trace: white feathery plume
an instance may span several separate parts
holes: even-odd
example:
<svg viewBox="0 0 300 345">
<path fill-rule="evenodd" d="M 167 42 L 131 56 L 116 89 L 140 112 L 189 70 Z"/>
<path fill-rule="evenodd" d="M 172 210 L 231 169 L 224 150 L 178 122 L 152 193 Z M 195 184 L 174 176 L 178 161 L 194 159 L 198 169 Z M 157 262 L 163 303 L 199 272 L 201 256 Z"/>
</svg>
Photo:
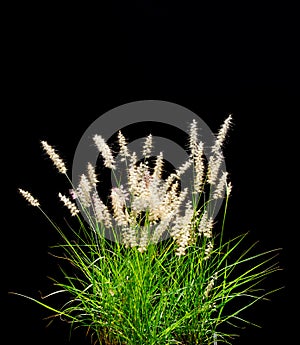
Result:
<svg viewBox="0 0 300 345">
<path fill-rule="evenodd" d="M 183 163 L 176 171 L 176 173 L 175 173 L 178 178 L 184 174 L 188 169 L 191 165 L 193 160 L 189 159 Z"/>
<path fill-rule="evenodd" d="M 145 192 L 144 195 L 140 196 L 134 198 L 131 204 L 132 210 L 137 214 L 147 209 L 147 208 L 149 204 L 149 199 Z"/>
<path fill-rule="evenodd" d="M 161 206 L 163 198 L 163 196 L 161 188 L 161 180 L 156 178 L 152 178 L 150 182 L 149 188 L 150 192 L 149 201 L 149 220 L 152 224 L 153 223 L 157 222 L 161 217 L 162 219 L 162 211 Z"/>
<path fill-rule="evenodd" d="M 129 151 L 128 150 L 127 143 L 125 138 L 121 132 L 120 130 L 118 133 L 118 141 L 120 149 L 121 161 L 125 161 L 126 159 L 126 157 L 130 157 Z"/>
<path fill-rule="evenodd" d="M 126 191 L 123 185 L 120 185 L 120 187 L 114 187 L 113 189 L 115 194 L 116 193 L 117 193 L 120 201 L 123 205 L 125 205 L 127 200 L 129 200 L 129 194 L 127 190 Z"/>
<path fill-rule="evenodd" d="M 171 210 L 173 210 L 177 212 L 184 201 L 185 200 L 188 193 L 188 188 L 186 187 L 178 194 L 180 195 L 176 195 L 174 199 L 171 199 Z"/>
<path fill-rule="evenodd" d="M 161 151 L 160 154 L 156 157 L 156 161 L 154 169 L 153 174 L 152 173 L 153 178 L 160 179 L 162 174 L 163 164 L 163 154 Z"/>
<path fill-rule="evenodd" d="M 222 150 L 221 150 L 231 124 L 232 118 L 233 117 L 229 115 L 222 125 L 217 135 L 217 137 L 215 143 L 212 148 L 212 154 L 209 159 L 208 168 L 208 181 L 211 185 L 215 184 L 218 178 L 220 168 L 223 158 Z"/>
<path fill-rule="evenodd" d="M 214 146 L 212 150 L 214 153 L 214 150 L 219 150 L 222 146 L 225 140 L 229 129 L 232 122 L 232 117 L 230 114 L 225 120 L 222 125 L 217 135 L 217 138 Z"/>
<path fill-rule="evenodd" d="M 137 162 L 137 155 L 134 151 L 130 157 L 130 161 L 128 171 L 128 187 L 131 194 L 135 195 L 138 191 L 138 176 L 136 164 Z"/>
<path fill-rule="evenodd" d="M 111 218 L 111 216 L 107 207 L 100 198 L 97 192 L 95 191 L 92 196 L 93 203 L 96 217 L 97 222 L 102 223 L 108 228 L 112 227 Z"/>
<path fill-rule="evenodd" d="M 228 182 L 226 188 L 226 192 L 228 198 L 231 194 L 232 192 L 232 183 L 230 182 Z"/>
<path fill-rule="evenodd" d="M 129 216 L 125 206 L 126 206 L 124 197 L 123 196 L 120 192 L 119 188 L 112 188 L 111 195 L 112 204 L 114 215 L 115 220 L 116 220 L 118 225 L 121 226 L 127 226 L 129 222 Z"/>
<path fill-rule="evenodd" d="M 146 137 L 145 142 L 143 146 L 143 152 L 142 152 L 144 157 L 147 158 L 149 158 L 151 154 L 153 145 L 152 136 L 151 134 L 150 134 Z"/>
<path fill-rule="evenodd" d="M 89 180 L 91 185 L 95 188 L 97 184 L 99 181 L 97 180 L 97 176 L 95 172 L 95 167 L 89 162 L 87 166 L 87 171 Z"/>
<path fill-rule="evenodd" d="M 213 246 L 212 241 L 208 241 L 208 243 L 206 245 L 205 252 L 204 250 L 205 257 L 204 255 L 204 260 L 208 260 L 210 258 L 212 250 L 213 250 Z"/>
<path fill-rule="evenodd" d="M 207 238 L 212 238 L 213 221 L 213 217 L 209 217 L 208 214 L 207 210 L 205 210 L 202 215 L 198 228 L 199 235 L 202 235 Z"/>
<path fill-rule="evenodd" d="M 67 170 L 65 164 L 58 154 L 55 151 L 53 147 L 49 145 L 46 141 L 41 141 L 42 146 L 60 173 L 65 174 L 66 174 Z"/>
<path fill-rule="evenodd" d="M 169 174 L 167 178 L 164 182 L 162 187 L 163 189 L 163 193 L 166 193 L 172 186 L 175 182 L 173 182 L 178 180 L 178 176 L 174 173 L 170 173 L 172 174 Z"/>
<path fill-rule="evenodd" d="M 104 160 L 104 163 L 105 167 L 112 169 L 115 169 L 115 161 L 110 148 L 105 141 L 101 135 L 94 135 L 93 139 L 95 144 L 102 156 Z"/>
<path fill-rule="evenodd" d="M 217 199 L 222 198 L 226 187 L 227 181 L 228 172 L 223 172 L 220 178 L 215 190 L 213 194 L 213 199 Z"/>
<path fill-rule="evenodd" d="M 162 207 L 165 212 L 169 212 L 174 201 L 178 199 L 178 181 L 176 181 L 171 185 L 169 190 L 166 190 L 164 187 L 164 193 L 162 201 Z"/>
<path fill-rule="evenodd" d="M 181 255 L 185 255 L 186 248 L 191 238 L 191 231 L 192 219 L 194 214 L 194 210 L 192 206 L 191 201 L 186 202 L 186 208 L 184 216 L 177 216 L 174 223 L 175 223 L 171 230 L 170 234 L 174 239 L 178 245 L 178 248 L 176 248 L 176 255 L 181 256 Z"/>
<path fill-rule="evenodd" d="M 70 210 L 71 216 L 75 216 L 80 212 L 74 203 L 70 201 L 70 199 L 64 195 L 63 196 L 60 192 L 58 195 L 60 199 L 69 210 Z"/>
<path fill-rule="evenodd" d="M 83 173 L 80 177 L 80 181 L 76 191 L 76 193 L 80 201 L 84 207 L 89 207 L 91 204 L 91 198 L 90 193 L 92 189 L 91 185 L 86 175 L 84 174 Z"/>
<path fill-rule="evenodd" d="M 131 193 L 136 196 L 140 196 L 144 195 L 146 199 L 149 193 L 149 187 L 151 179 L 151 177 L 148 165 L 143 163 L 144 162 L 140 162 L 140 164 L 136 167 L 135 168 L 133 174 L 134 180 L 133 178 L 130 182 Z"/>
<path fill-rule="evenodd" d="M 189 147 L 191 151 L 191 155 L 193 158 L 197 149 L 198 141 L 198 133 L 197 122 L 194 118 L 191 124 L 190 123 L 189 140 Z"/>
<path fill-rule="evenodd" d="M 197 149 L 194 154 L 194 167 L 195 171 L 194 178 L 194 190 L 197 194 L 198 193 L 200 192 L 204 182 L 205 174 L 204 175 L 205 170 L 205 166 L 203 161 L 204 147 L 204 146 L 203 142 L 200 142 L 197 147 Z"/>
<path fill-rule="evenodd" d="M 31 193 L 20 188 L 18 189 L 20 193 L 30 205 L 37 207 L 41 205 L 40 204 L 39 201 L 32 196 Z"/>
<path fill-rule="evenodd" d="M 221 150 L 220 150 L 216 152 L 211 156 L 210 156 L 208 164 L 208 173 L 207 182 L 212 185 L 215 185 L 218 179 L 220 167 L 223 159 L 223 156 Z"/>
<path fill-rule="evenodd" d="M 160 215 L 161 221 L 165 219 L 168 219 L 169 215 L 174 215 L 174 216 L 179 213 L 179 209 L 186 197 L 188 192 L 188 188 L 186 188 L 182 191 L 179 194 L 177 190 L 178 188 L 178 182 L 176 181 L 171 187 L 171 189 L 165 193 L 162 197 L 162 200 L 160 206 Z"/>
</svg>

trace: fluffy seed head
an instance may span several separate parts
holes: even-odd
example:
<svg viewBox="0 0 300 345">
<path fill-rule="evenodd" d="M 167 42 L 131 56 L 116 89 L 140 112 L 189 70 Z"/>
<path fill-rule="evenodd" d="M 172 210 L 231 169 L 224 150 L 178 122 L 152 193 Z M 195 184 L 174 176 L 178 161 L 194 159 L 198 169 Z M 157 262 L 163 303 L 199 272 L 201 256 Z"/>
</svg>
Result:
<svg viewBox="0 0 300 345">
<path fill-rule="evenodd" d="M 198 229 L 199 235 L 202 235 L 207 238 L 212 238 L 213 220 L 213 218 L 208 216 L 207 210 L 205 210 L 202 215 L 199 225 Z"/>
<path fill-rule="evenodd" d="M 89 162 L 87 166 L 87 170 L 88 176 L 90 182 L 93 187 L 97 187 L 96 186 L 99 181 L 97 179 L 97 175 L 96 175 L 94 166 Z"/>
<path fill-rule="evenodd" d="M 125 199 L 123 194 L 120 190 L 119 188 L 113 188 L 111 192 L 112 207 L 113 209 L 114 217 L 116 221 L 119 226 L 127 226 L 129 222 L 129 216 L 125 206 L 126 199 Z"/>
<path fill-rule="evenodd" d="M 143 148 L 143 155 L 145 158 L 149 158 L 151 154 L 152 149 L 153 145 L 152 136 L 151 134 L 146 137 L 145 142 Z"/>
<path fill-rule="evenodd" d="M 68 209 L 69 209 L 72 216 L 76 216 L 80 211 L 77 209 L 76 205 L 69 200 L 70 199 L 60 193 L 58 195 L 60 199 Z"/>
<path fill-rule="evenodd" d="M 106 205 L 103 203 L 99 196 L 97 192 L 95 190 L 92 197 L 93 203 L 96 219 L 99 223 L 103 222 L 106 227 L 108 227 L 108 228 L 112 226 L 111 220 L 111 216 Z"/>
<path fill-rule="evenodd" d="M 210 258 L 212 250 L 213 250 L 213 246 L 212 241 L 208 241 L 208 243 L 206 245 L 205 252 L 204 250 L 205 257 L 204 255 L 204 260 L 208 260 Z"/>
<path fill-rule="evenodd" d="M 227 178 L 228 172 L 223 172 L 223 173 L 220 178 L 215 190 L 213 194 L 213 199 L 217 199 L 222 198 L 224 191 L 226 187 L 227 182 Z"/>
<path fill-rule="evenodd" d="M 40 204 L 38 200 L 33 197 L 30 193 L 30 192 L 24 190 L 20 188 L 18 189 L 20 193 L 29 203 L 30 204 L 33 206 L 38 207 Z"/>
<path fill-rule="evenodd" d="M 43 148 L 50 158 L 60 173 L 65 174 L 66 174 L 67 170 L 64 162 L 63 161 L 55 151 L 53 147 L 49 145 L 46 141 L 41 141 L 42 146 Z"/>
<path fill-rule="evenodd" d="M 220 147 L 221 147 L 223 143 L 226 138 L 228 131 L 232 122 L 232 117 L 233 116 L 229 115 L 224 122 L 219 131 L 217 137 L 216 144 Z"/>
<path fill-rule="evenodd" d="M 92 189 L 91 185 L 86 175 L 82 174 L 80 178 L 79 186 L 78 187 L 76 193 L 80 201 L 84 207 L 89 207 L 91 204 L 91 198 L 90 193 Z"/>
<path fill-rule="evenodd" d="M 128 184 L 130 193 L 134 195 L 134 194 L 138 193 L 138 174 L 136 165 L 137 161 L 137 155 L 134 151 L 130 157 L 130 162 L 128 170 Z"/>
<path fill-rule="evenodd" d="M 232 183 L 230 182 L 229 181 L 226 187 L 226 192 L 228 198 L 231 194 L 232 190 Z"/>
<path fill-rule="evenodd" d="M 175 221 L 171 231 L 171 235 L 178 245 L 176 249 L 176 255 L 180 256 L 185 254 L 186 249 L 191 239 L 192 222 L 193 214 L 194 216 L 194 211 L 190 201 L 189 200 L 186 204 L 186 208 L 184 216 L 181 216 L 177 215 L 177 217 Z"/>
<path fill-rule="evenodd" d="M 220 150 L 216 152 L 211 156 L 210 156 L 208 164 L 208 175 L 207 182 L 212 185 L 215 185 L 218 179 L 219 174 L 222 161 L 223 157 L 221 150 Z"/>
<path fill-rule="evenodd" d="M 157 179 L 160 179 L 162 174 L 163 164 L 163 154 L 161 151 L 160 153 L 156 158 L 156 163 L 154 169 L 153 174 L 152 176 Z"/>
<path fill-rule="evenodd" d="M 191 165 L 193 160 L 189 159 L 183 163 L 176 171 L 176 175 L 178 178 L 184 174 L 188 169 Z"/>
<path fill-rule="evenodd" d="M 231 124 L 232 120 L 232 116 L 230 115 L 229 115 L 222 125 L 217 135 L 217 137 L 215 143 L 212 148 L 212 154 L 209 159 L 208 168 L 208 182 L 212 185 L 216 184 L 216 183 L 218 179 L 219 172 L 223 157 L 222 150 L 221 150 Z"/>
<path fill-rule="evenodd" d="M 191 151 L 191 156 L 194 157 L 195 152 L 197 148 L 198 140 L 198 133 L 197 122 L 194 118 L 191 124 L 190 123 L 189 141 L 189 147 Z"/>
<path fill-rule="evenodd" d="M 205 173 L 204 175 L 205 169 L 205 167 L 203 159 L 204 151 L 204 146 L 202 142 L 200 142 L 197 146 L 197 150 L 195 150 L 194 157 L 194 168 L 195 172 L 194 177 L 194 191 L 196 192 L 200 192 L 204 183 Z"/>
<path fill-rule="evenodd" d="M 127 143 L 125 138 L 121 132 L 120 130 L 118 133 L 118 141 L 120 149 L 121 161 L 125 161 L 127 156 L 128 158 L 130 155 L 128 150 Z"/>
<path fill-rule="evenodd" d="M 104 163 L 105 167 L 112 169 L 115 169 L 115 161 L 113 156 L 111 150 L 101 135 L 94 135 L 93 139 L 95 144 L 102 156 L 104 160 Z"/>
</svg>

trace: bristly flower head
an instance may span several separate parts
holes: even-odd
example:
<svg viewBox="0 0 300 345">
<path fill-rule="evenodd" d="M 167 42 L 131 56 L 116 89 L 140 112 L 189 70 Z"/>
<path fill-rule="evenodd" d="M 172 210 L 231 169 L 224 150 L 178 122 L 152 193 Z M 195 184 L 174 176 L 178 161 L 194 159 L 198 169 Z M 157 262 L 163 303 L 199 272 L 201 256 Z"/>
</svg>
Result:
<svg viewBox="0 0 300 345">
<path fill-rule="evenodd" d="M 147 158 L 149 158 L 150 157 L 153 146 L 153 144 L 152 135 L 150 134 L 146 137 L 143 147 L 143 152 L 142 152 L 144 157 Z"/>
<path fill-rule="evenodd" d="M 208 213 L 206 209 L 202 214 L 198 229 L 200 237 L 202 235 L 207 238 L 212 238 L 213 234 L 212 232 L 213 226 L 214 225 L 213 218 L 210 216 L 208 216 Z"/>
<path fill-rule="evenodd" d="M 200 142 L 197 147 L 197 149 L 194 153 L 194 167 L 195 171 L 194 182 L 194 188 L 195 192 L 199 192 L 201 191 L 204 184 L 205 176 L 205 166 L 203 158 L 204 156 L 204 146 L 203 142 Z"/>
<path fill-rule="evenodd" d="M 94 210 L 97 222 L 102 223 L 108 228 L 112 227 L 111 218 L 111 216 L 107 207 L 102 201 L 96 191 L 93 192 L 92 198 L 94 206 Z"/>
<path fill-rule="evenodd" d="M 228 198 L 231 194 L 232 190 L 232 183 L 230 182 L 228 182 L 226 188 L 226 194 Z"/>
<path fill-rule="evenodd" d="M 192 157 L 194 156 L 197 149 L 198 141 L 198 133 L 197 122 L 194 118 L 193 121 L 190 125 L 189 138 L 189 149 L 190 147 Z"/>
<path fill-rule="evenodd" d="M 212 148 L 212 154 L 209 158 L 208 169 L 208 183 L 212 185 L 214 185 L 217 183 L 221 165 L 223 158 L 222 147 L 227 135 L 227 134 L 232 122 L 232 117 L 233 116 L 229 115 L 222 125 L 217 135 L 216 140 Z"/>
<path fill-rule="evenodd" d="M 230 114 L 223 123 L 217 135 L 216 141 L 214 146 L 213 148 L 213 152 L 218 151 L 222 146 L 227 136 L 227 134 L 232 122 L 232 117 Z"/>
<path fill-rule="evenodd" d="M 66 174 L 67 170 L 65 164 L 58 154 L 55 151 L 53 147 L 49 145 L 46 141 L 41 141 L 43 148 L 46 152 L 56 167 L 60 173 L 65 174 Z"/>
<path fill-rule="evenodd" d="M 95 144 L 102 156 L 104 160 L 104 163 L 105 167 L 112 169 L 115 169 L 115 161 L 110 148 L 107 144 L 104 139 L 101 135 L 94 135 L 93 139 Z"/>
<path fill-rule="evenodd" d="M 38 200 L 33 197 L 30 193 L 30 192 L 24 190 L 20 188 L 18 189 L 20 193 L 29 203 L 30 204 L 33 206 L 38 207 L 40 204 Z"/>
<path fill-rule="evenodd" d="M 112 188 L 111 193 L 112 206 L 113 210 L 114 217 L 116 221 L 119 226 L 127 226 L 129 221 L 129 217 L 126 207 L 125 209 L 126 201 L 126 196 L 120 188 Z"/>
<path fill-rule="evenodd" d="M 95 171 L 95 167 L 89 162 L 87 166 L 87 172 L 88 176 L 91 186 L 95 188 L 98 182 L 99 182 L 97 178 L 96 172 Z"/>
<path fill-rule="evenodd" d="M 215 199 L 222 198 L 222 197 L 227 185 L 227 178 L 228 172 L 223 172 L 220 178 L 215 190 L 213 194 L 213 199 Z"/>
<path fill-rule="evenodd" d="M 85 174 L 82 174 L 80 177 L 80 181 L 76 191 L 76 193 L 80 201 L 84 207 L 90 207 L 91 203 L 91 198 L 90 193 L 92 189 L 91 185 L 89 180 Z"/>
<path fill-rule="evenodd" d="M 127 145 L 126 139 L 125 138 L 121 132 L 120 130 L 118 133 L 118 141 L 120 149 L 120 151 L 121 161 L 125 161 L 127 157 L 130 157 L 129 151 Z"/>
<path fill-rule="evenodd" d="M 77 208 L 75 204 L 71 202 L 68 198 L 60 193 L 58 195 L 60 199 L 68 209 L 69 209 L 72 216 L 76 216 L 80 211 Z"/>
</svg>

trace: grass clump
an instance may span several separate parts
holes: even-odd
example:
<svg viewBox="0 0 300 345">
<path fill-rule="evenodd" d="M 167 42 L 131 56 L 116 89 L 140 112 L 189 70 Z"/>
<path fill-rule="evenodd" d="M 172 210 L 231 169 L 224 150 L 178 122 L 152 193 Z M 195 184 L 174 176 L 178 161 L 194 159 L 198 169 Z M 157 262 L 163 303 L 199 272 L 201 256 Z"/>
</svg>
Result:
<svg viewBox="0 0 300 345">
<path fill-rule="evenodd" d="M 53 247 L 61 261 L 60 269 L 63 279 L 53 279 L 55 290 L 46 297 L 61 294 L 66 294 L 66 303 L 57 308 L 41 299 L 25 296 L 53 312 L 53 317 L 60 317 L 71 324 L 72 329 L 84 326 L 91 336 L 92 343 L 111 345 L 217 344 L 225 343 L 230 344 L 235 335 L 226 325 L 233 324 L 251 323 L 243 318 L 244 310 L 263 299 L 276 290 L 264 291 L 262 281 L 279 269 L 274 259 L 278 250 L 256 253 L 253 244 L 245 249 L 243 245 L 246 233 L 225 241 L 224 235 L 227 207 L 232 187 L 226 171 L 222 171 L 222 147 L 232 120 L 230 115 L 224 122 L 217 135 L 209 157 L 204 156 L 204 143 L 200 141 L 196 121 L 190 124 L 188 149 L 190 158 L 175 171 L 165 173 L 163 152 L 155 158 L 150 155 L 153 146 L 151 134 L 146 138 L 142 151 L 144 158 L 138 161 L 136 152 L 129 152 L 123 133 L 118 133 L 119 156 L 127 177 L 126 184 L 118 178 L 118 165 L 110 148 L 99 134 L 92 138 L 102 157 L 105 169 L 110 169 L 116 181 L 116 187 L 110 189 L 108 198 L 101 196 L 96 168 L 87 162 L 87 171 L 80 176 L 78 185 L 74 186 L 68 176 L 66 166 L 54 149 L 46 142 L 42 141 L 42 146 L 60 173 L 65 175 L 73 190 L 70 197 L 59 193 L 59 197 L 75 219 L 74 225 L 64 229 L 55 224 L 41 207 L 39 201 L 28 192 L 20 189 L 20 193 L 33 206 L 39 208 L 61 236 L 61 243 Z M 180 178 L 191 168 L 193 177 L 190 188 L 180 188 Z M 224 200 L 222 217 L 216 221 L 214 213 L 216 202 Z"/>
</svg>

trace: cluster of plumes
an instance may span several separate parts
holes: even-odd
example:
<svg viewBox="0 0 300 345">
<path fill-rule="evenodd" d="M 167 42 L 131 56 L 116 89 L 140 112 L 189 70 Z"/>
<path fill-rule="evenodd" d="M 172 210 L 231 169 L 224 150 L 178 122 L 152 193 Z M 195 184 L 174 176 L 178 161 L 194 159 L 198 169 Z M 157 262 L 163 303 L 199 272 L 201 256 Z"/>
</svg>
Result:
<svg viewBox="0 0 300 345">
<path fill-rule="evenodd" d="M 200 209 L 191 202 L 192 196 L 201 194 L 207 184 L 214 187 L 211 199 L 218 199 L 231 192 L 231 184 L 227 182 L 227 172 L 220 171 L 223 158 L 221 150 L 231 122 L 231 116 L 229 116 L 220 128 L 210 155 L 205 165 L 204 148 L 204 143 L 199 140 L 198 128 L 195 120 L 190 124 L 189 135 L 189 143 L 190 157 L 173 173 L 169 174 L 167 178 L 163 179 L 164 162 L 163 151 L 155 159 L 154 166 L 149 167 L 149 160 L 153 147 L 153 139 L 151 135 L 146 138 L 142 149 L 143 159 L 139 160 L 136 152 L 129 152 L 126 140 L 122 133 L 118 133 L 119 154 L 120 162 L 125 162 L 124 167 L 127 172 L 127 180 L 125 185 L 120 185 L 110 190 L 110 207 L 103 202 L 97 191 L 97 185 L 98 181 L 94 166 L 88 162 L 86 173 L 81 175 L 78 186 L 74 189 L 74 196 L 84 210 L 88 211 L 95 224 L 109 229 L 119 227 L 123 242 L 126 247 L 137 247 L 140 252 L 144 252 L 150 243 L 157 243 L 166 231 L 176 243 L 176 254 L 180 256 L 185 255 L 187 248 L 199 238 L 203 238 L 205 244 L 204 259 L 208 259 L 213 249 L 213 219 L 204 208 Z M 105 167 L 115 170 L 117 166 L 116 161 L 109 146 L 101 135 L 95 135 L 93 139 L 95 144 L 102 156 Z M 52 147 L 46 142 L 42 142 L 43 147 L 59 171 L 66 174 L 65 164 Z M 189 168 L 193 168 L 193 180 L 191 191 L 187 188 L 180 190 L 180 178 Z M 59 198 L 70 211 L 72 216 L 78 215 L 79 211 L 74 203 L 64 195 L 59 194 Z M 20 190 L 21 194 L 34 206 L 38 206 L 39 202 L 27 192 Z"/>
<path fill-rule="evenodd" d="M 222 198 L 226 192 L 230 193 L 231 185 L 227 181 L 227 172 L 220 171 L 223 156 L 221 150 L 231 122 L 230 115 L 221 126 L 214 145 L 211 150 L 212 154 L 208 159 L 208 166 L 206 166 L 204 158 L 204 143 L 199 140 L 197 124 L 195 120 L 191 123 L 189 131 L 189 144 L 190 154 L 189 159 L 165 179 L 162 178 L 164 167 L 164 159 L 163 152 L 156 156 L 153 167 L 149 166 L 149 159 L 153 150 L 153 139 L 150 134 L 145 140 L 142 150 L 143 160 L 138 160 L 137 152 L 130 152 L 125 138 L 121 132 L 118 133 L 119 155 L 119 162 L 126 162 L 127 180 L 125 184 L 112 188 L 110 194 L 111 207 L 107 207 L 98 195 L 96 187 L 97 179 L 91 164 L 88 165 L 88 173 L 81 175 L 79 185 L 76 190 L 77 196 L 84 207 L 90 207 L 94 212 L 96 221 L 106 227 L 119 227 L 121 234 L 122 240 L 126 247 L 137 247 L 139 251 L 144 252 L 150 243 L 157 243 L 164 233 L 168 232 L 176 244 L 176 255 L 185 255 L 188 247 L 200 237 L 205 239 L 204 259 L 208 259 L 213 249 L 213 219 L 205 209 L 200 210 L 194 207 L 189 197 L 194 194 L 202 193 L 206 184 L 213 185 L 212 199 Z M 116 169 L 117 163 L 108 145 L 100 135 L 95 135 L 93 139 L 96 146 L 103 157 L 105 168 Z M 191 191 L 187 188 L 180 190 L 180 178 L 191 166 L 193 170 L 193 187 Z"/>
</svg>

